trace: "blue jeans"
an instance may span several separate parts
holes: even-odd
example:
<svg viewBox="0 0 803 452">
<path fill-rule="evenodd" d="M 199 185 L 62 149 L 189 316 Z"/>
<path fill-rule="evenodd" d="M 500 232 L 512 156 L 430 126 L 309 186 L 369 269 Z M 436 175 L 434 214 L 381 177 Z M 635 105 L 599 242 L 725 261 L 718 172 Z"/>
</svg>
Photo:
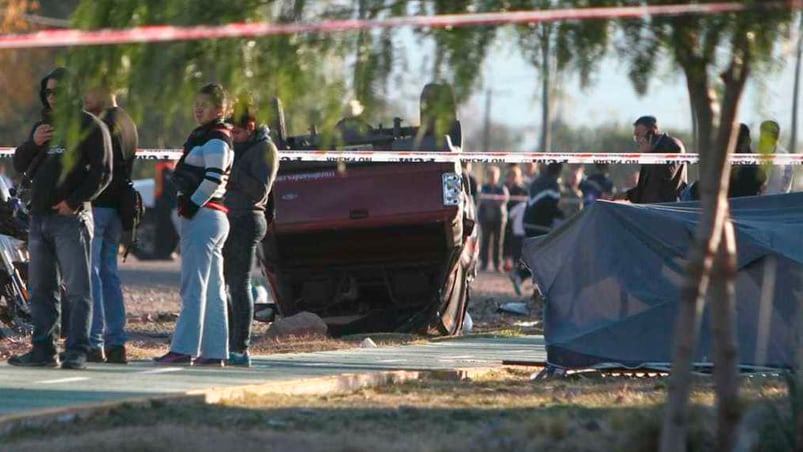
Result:
<svg viewBox="0 0 803 452">
<path fill-rule="evenodd" d="M 259 211 L 252 212 L 238 212 L 234 214 L 229 213 L 230 233 L 223 250 L 224 260 L 224 274 L 229 296 L 229 346 L 232 351 L 240 353 L 247 351 L 250 344 L 251 326 L 254 313 L 254 303 L 250 285 L 250 273 L 253 266 L 257 247 L 264 237 L 267 230 L 267 223 L 263 212 Z"/>
<path fill-rule="evenodd" d="M 126 316 L 120 279 L 118 269 L 117 257 L 122 228 L 118 210 L 113 208 L 101 208 L 95 207 L 93 211 L 94 223 L 94 236 L 92 242 L 92 277 L 93 315 L 90 339 L 90 344 L 93 348 L 100 349 L 106 346 L 123 346 L 127 339 L 125 331 Z"/>
<path fill-rule="evenodd" d="M 93 229 L 93 220 L 90 212 L 83 212 L 74 216 L 65 216 L 54 214 L 33 214 L 30 221 L 29 242 L 30 261 L 29 266 L 29 280 L 31 311 L 34 328 L 32 340 L 33 347 L 49 354 L 56 354 L 57 325 L 60 317 L 61 283 L 64 283 L 67 303 L 70 307 L 68 335 L 66 342 L 67 351 L 85 354 L 89 349 L 89 337 L 92 307 L 90 264 L 90 251 Z"/>
<path fill-rule="evenodd" d="M 213 359 L 228 359 L 228 326 L 222 250 L 229 231 L 229 224 L 225 213 L 207 208 L 201 208 L 192 219 L 180 218 L 181 285 L 180 292 L 182 305 L 170 349 L 172 352 Z"/>
</svg>

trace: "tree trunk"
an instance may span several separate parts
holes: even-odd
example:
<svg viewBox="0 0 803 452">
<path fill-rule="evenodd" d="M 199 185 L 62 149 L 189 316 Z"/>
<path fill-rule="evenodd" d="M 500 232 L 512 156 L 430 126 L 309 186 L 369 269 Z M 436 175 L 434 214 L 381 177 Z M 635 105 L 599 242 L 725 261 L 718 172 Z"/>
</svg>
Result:
<svg viewBox="0 0 803 452">
<path fill-rule="evenodd" d="M 796 361 L 796 366 L 794 378 L 794 386 L 789 389 L 789 397 L 794 398 L 791 403 L 792 409 L 796 411 L 793 417 L 796 423 L 795 448 L 795 452 L 803 452 L 803 301 L 798 300 L 797 305 L 796 330 L 797 335 L 796 340 L 796 351 L 795 355 Z"/>
<path fill-rule="evenodd" d="M 541 36 L 541 68 L 542 90 L 542 126 L 541 145 L 540 147 L 542 152 L 551 152 L 551 141 L 550 84 L 551 68 L 550 61 L 551 45 L 550 41 L 551 37 L 551 28 L 549 24 L 542 25 L 543 32 Z"/>
<path fill-rule="evenodd" d="M 689 150 L 687 147 L 687 151 L 694 153 L 699 153 L 700 146 L 699 141 L 699 135 L 698 128 L 699 130 L 697 115 L 697 111 L 694 107 L 693 102 L 690 102 L 690 108 L 692 131 L 692 146 Z"/>
<path fill-rule="evenodd" d="M 365 84 L 366 80 L 365 75 L 365 65 L 363 60 L 365 59 L 366 33 L 365 29 L 358 32 L 355 53 L 355 63 L 353 75 L 353 88 L 355 99 L 363 102 L 367 101 L 365 94 Z M 366 0 L 358 0 L 358 18 L 363 21 L 366 16 Z"/>
<path fill-rule="evenodd" d="M 702 213 L 689 254 L 686 280 L 681 295 L 676 322 L 673 360 L 671 370 L 669 390 L 661 438 L 661 452 L 685 451 L 688 420 L 687 403 L 691 386 L 691 369 L 699 331 L 701 315 L 710 275 L 714 253 L 718 247 L 725 216 L 725 210 L 716 199 L 705 195 L 701 192 L 701 203 Z M 701 168 L 700 183 L 702 191 L 705 180 L 718 179 L 710 170 L 704 173 Z M 710 165 L 711 171 L 716 169 L 715 165 Z M 701 161 L 705 154 L 701 154 Z"/>
<path fill-rule="evenodd" d="M 691 368 L 700 326 L 701 315 L 708 286 L 713 257 L 719 243 L 722 223 L 724 219 L 724 211 L 717 211 L 716 199 L 710 196 L 701 196 L 702 214 L 689 253 L 686 279 L 682 291 L 675 324 L 674 348 L 669 390 L 661 439 L 661 451 L 665 452 L 685 450 L 687 424 L 688 424 L 687 402 L 691 384 Z M 704 70 L 700 71 L 695 68 L 684 67 L 692 105 L 696 112 L 698 153 L 700 154 L 699 171 L 700 190 L 705 182 L 719 181 L 716 172 L 716 165 L 711 164 L 713 113 L 707 87 L 707 77 Z"/>
<path fill-rule="evenodd" d="M 719 248 L 728 216 L 727 189 L 730 172 L 728 158 L 734 147 L 737 129 L 734 125 L 740 99 L 747 78 L 750 59 L 746 38 L 733 42 L 731 66 L 723 75 L 725 90 L 716 143 L 710 147 L 705 144 L 711 142 L 712 121 L 706 124 L 703 116 L 697 116 L 700 127 L 700 170 L 699 187 L 701 206 L 701 215 L 692 246 L 689 251 L 689 261 L 686 281 L 682 290 L 679 310 L 676 322 L 673 363 L 660 447 L 662 452 L 685 451 L 688 422 L 687 404 L 691 385 L 691 370 L 699 329 L 700 318 L 712 269 L 714 254 Z M 727 289 L 728 273 L 718 277 L 719 288 L 726 295 L 731 293 L 731 301 L 718 306 L 718 310 L 731 309 L 730 320 L 732 324 L 733 317 L 732 288 L 729 293 Z M 718 424 L 718 437 L 733 438 L 734 425 Z M 699 72 L 687 73 L 687 80 L 690 87 L 700 88 Z M 728 373 L 733 369 L 724 368 L 719 370 L 719 378 L 725 381 L 735 380 L 739 377 Z M 728 350 L 727 342 L 719 342 L 723 338 L 714 336 L 715 345 L 724 355 Z M 732 249 L 726 246 L 723 252 L 727 255 Z M 720 331 L 728 332 L 730 327 L 720 327 Z M 716 320 L 720 323 L 729 322 L 728 318 Z M 726 400 L 723 405 L 730 411 L 731 407 Z M 724 287 L 719 279 L 724 278 Z M 718 263 L 728 259 L 717 259 Z M 699 101 L 693 97 L 692 102 Z"/>
<path fill-rule="evenodd" d="M 714 380 L 716 386 L 718 425 L 716 450 L 729 451 L 734 447 L 740 418 L 739 395 L 738 346 L 735 327 L 734 282 L 736 276 L 735 237 L 733 224 L 728 217 L 724 226 L 723 235 L 715 261 L 711 281 L 711 325 L 713 341 Z M 727 205 L 727 199 L 721 201 Z"/>
<path fill-rule="evenodd" d="M 728 70 L 722 75 L 725 91 L 723 99 L 719 131 L 713 161 L 719 173 L 718 184 L 709 188 L 713 191 L 700 193 L 706 196 L 715 197 L 718 210 L 723 210 L 725 215 L 720 250 L 714 270 L 715 282 L 712 295 L 712 338 L 714 353 L 714 375 L 716 386 L 718 419 L 717 426 L 717 450 L 729 451 L 733 448 L 740 418 L 739 395 L 738 346 L 736 338 L 736 319 L 734 294 L 734 283 L 736 276 L 736 249 L 734 228 L 730 220 L 729 206 L 727 198 L 731 166 L 728 159 L 735 147 L 738 135 L 738 125 L 737 116 L 742 94 L 750 71 L 751 56 L 747 39 L 736 39 L 733 50 L 734 57 Z"/>
</svg>

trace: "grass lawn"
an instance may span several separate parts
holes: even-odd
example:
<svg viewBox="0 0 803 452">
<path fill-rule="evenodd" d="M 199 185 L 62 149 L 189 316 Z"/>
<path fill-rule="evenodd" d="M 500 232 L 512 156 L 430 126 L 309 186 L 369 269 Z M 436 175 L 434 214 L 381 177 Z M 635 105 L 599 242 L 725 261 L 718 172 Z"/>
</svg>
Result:
<svg viewBox="0 0 803 452">
<path fill-rule="evenodd" d="M 179 450 L 237 452 L 255 450 L 352 451 L 525 451 L 529 450 L 602 451 L 651 451 L 656 449 L 667 382 L 664 378 L 588 377 L 542 381 L 529 381 L 533 368 L 506 368 L 472 380 L 459 381 L 427 380 L 367 389 L 344 395 L 316 396 L 251 396 L 214 405 L 155 405 L 149 408 L 123 407 L 101 417 L 67 421 L 44 428 L 19 429 L 0 439 L 3 450 L 48 451 L 76 450 L 89 451 Z M 709 377 L 696 381 L 692 397 L 693 405 L 690 450 L 710 450 L 713 446 L 713 383 Z M 780 377 L 743 378 L 742 393 L 746 406 L 761 403 L 777 404 L 787 396 L 786 383 Z M 772 443 L 764 442 L 761 449 L 772 450 Z"/>
</svg>

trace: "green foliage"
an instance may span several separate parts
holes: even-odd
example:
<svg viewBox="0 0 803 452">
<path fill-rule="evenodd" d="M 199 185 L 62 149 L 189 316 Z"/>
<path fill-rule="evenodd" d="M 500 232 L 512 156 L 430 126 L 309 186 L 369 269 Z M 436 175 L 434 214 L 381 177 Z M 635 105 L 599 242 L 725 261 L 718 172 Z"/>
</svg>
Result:
<svg viewBox="0 0 803 452">
<path fill-rule="evenodd" d="M 611 26 L 608 20 L 586 20 L 584 21 L 565 21 L 554 23 L 542 23 L 529 26 L 518 26 L 516 30 L 520 48 L 526 59 L 543 74 L 542 48 L 545 44 L 550 48 L 557 71 L 571 70 L 577 73 L 583 86 L 588 85 L 593 70 L 605 55 L 608 47 Z M 610 0 L 514 0 L 507 2 L 512 10 L 581 8 L 610 6 L 616 2 Z"/>
<path fill-rule="evenodd" d="M 479 26 L 468 28 L 425 30 L 418 30 L 421 36 L 431 38 L 435 44 L 435 58 L 433 70 L 433 78 L 437 81 L 444 81 L 449 83 L 453 86 L 456 99 L 460 103 L 466 101 L 481 80 L 481 67 L 486 58 L 489 47 L 496 35 L 497 28 L 489 26 Z M 500 9 L 501 2 L 494 0 L 434 0 L 428 4 L 422 1 L 418 14 L 422 15 L 449 14 L 496 11 Z"/>
<path fill-rule="evenodd" d="M 648 17 L 618 21 L 624 38 L 619 44 L 618 50 L 621 56 L 630 62 L 630 76 L 637 90 L 642 94 L 647 91 L 649 81 L 662 57 L 668 56 L 689 75 L 705 76 L 715 81 L 730 62 L 731 53 L 729 47 L 738 36 L 747 36 L 750 41 L 750 48 L 757 69 L 769 69 L 777 44 L 788 37 L 793 14 L 791 10 L 778 9 L 766 10 L 758 9 L 745 12 L 721 14 Z M 650 0 L 649 5 L 676 4 L 677 0 Z M 754 0 L 742 0 L 745 5 L 761 7 L 762 2 Z M 642 1 L 624 0 L 617 3 L 626 6 L 643 3 Z M 702 0 L 695 3 L 717 3 L 717 0 Z"/>
<path fill-rule="evenodd" d="M 65 58 L 66 65 L 79 71 L 84 85 L 107 84 L 120 91 L 128 100 L 126 106 L 140 123 L 149 123 L 149 117 L 157 120 L 152 124 L 157 131 L 177 123 L 182 124 L 185 135 L 192 126 L 189 122 L 193 96 L 200 86 L 209 81 L 219 82 L 235 96 L 248 92 L 252 94 L 266 122 L 271 98 L 275 96 L 294 100 L 286 103 L 290 118 L 295 113 L 308 97 L 316 95 L 315 111 L 333 110 L 332 99 L 337 98 L 333 92 L 342 88 L 342 83 L 323 72 L 326 58 L 318 59 L 316 54 L 328 51 L 326 41 L 312 35 L 304 36 L 283 36 L 254 39 L 226 39 L 154 44 L 85 47 L 72 49 Z M 183 25 L 217 25 L 235 22 L 260 21 L 284 22 L 293 19 L 304 3 L 255 0 L 240 1 L 236 9 L 223 2 L 208 0 L 114 0 L 82 2 L 71 18 L 75 26 L 83 29 L 114 28 L 160 24 Z M 152 128 L 144 127 L 144 141 L 164 141 L 158 136 L 148 136 Z M 175 145 L 178 137 L 171 133 L 168 139 Z M 321 91 L 311 93 L 310 86 L 322 87 Z M 279 13 L 274 17 L 272 7 L 278 4 Z"/>
</svg>

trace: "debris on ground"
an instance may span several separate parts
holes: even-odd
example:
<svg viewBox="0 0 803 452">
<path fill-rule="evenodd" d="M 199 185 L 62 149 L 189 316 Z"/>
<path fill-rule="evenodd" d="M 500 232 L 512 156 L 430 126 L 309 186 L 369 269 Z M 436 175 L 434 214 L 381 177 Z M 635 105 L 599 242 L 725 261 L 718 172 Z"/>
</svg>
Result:
<svg viewBox="0 0 803 452">
<path fill-rule="evenodd" d="M 504 313 L 516 315 L 520 315 L 524 316 L 529 315 L 529 310 L 527 304 L 523 302 L 508 302 L 500 306 L 497 311 L 501 313 Z"/>
<path fill-rule="evenodd" d="M 470 335 L 473 329 L 473 320 L 469 312 L 466 312 L 463 323 L 462 332 L 463 335 Z"/>
<path fill-rule="evenodd" d="M 327 333 L 327 325 L 319 316 L 310 312 L 304 311 L 292 316 L 280 318 L 273 322 L 267 331 L 266 336 L 273 339 L 291 336 L 325 336 Z"/>
<path fill-rule="evenodd" d="M 277 309 L 275 303 L 255 303 L 254 319 L 261 322 L 272 322 L 276 319 Z"/>
</svg>

